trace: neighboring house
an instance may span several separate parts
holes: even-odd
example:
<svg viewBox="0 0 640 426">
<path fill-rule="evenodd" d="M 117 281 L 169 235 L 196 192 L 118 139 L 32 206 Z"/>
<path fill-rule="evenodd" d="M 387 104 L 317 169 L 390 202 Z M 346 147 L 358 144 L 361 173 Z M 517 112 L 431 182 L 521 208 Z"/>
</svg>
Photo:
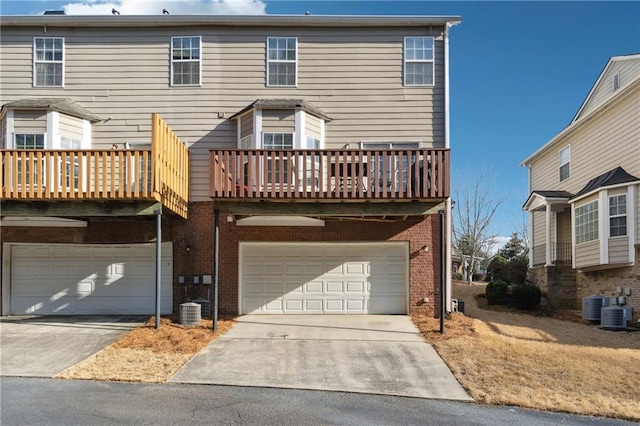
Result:
<svg viewBox="0 0 640 426">
<path fill-rule="evenodd" d="M 640 213 L 640 54 L 612 57 L 570 124 L 546 144 L 522 163 L 529 169 L 530 196 L 523 207 L 530 213 L 532 250 L 531 254 L 532 278 L 545 289 L 554 304 L 572 307 L 580 306 L 582 298 L 591 294 L 626 296 L 628 305 L 634 307 L 637 315 L 640 308 L 639 251 Z"/>
<path fill-rule="evenodd" d="M 213 299 L 212 283 L 219 282 L 219 308 L 222 313 L 322 314 L 377 313 L 435 313 L 442 274 L 442 234 L 450 244 L 450 212 L 448 32 L 460 17 L 225 16 L 48 16 L 5 16 L 0 22 L 2 173 L 2 314 L 151 314 L 155 305 L 156 241 L 161 241 L 162 312 L 177 312 L 179 303 L 199 297 Z"/>
</svg>

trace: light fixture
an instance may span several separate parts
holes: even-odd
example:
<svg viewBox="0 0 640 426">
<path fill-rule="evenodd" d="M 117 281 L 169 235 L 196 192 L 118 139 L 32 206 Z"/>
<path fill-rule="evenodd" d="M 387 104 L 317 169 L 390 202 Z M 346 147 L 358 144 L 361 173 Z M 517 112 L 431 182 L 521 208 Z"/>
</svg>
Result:
<svg viewBox="0 0 640 426">
<path fill-rule="evenodd" d="M 428 245 L 423 245 L 421 249 L 421 251 L 426 252 L 424 253 L 428 252 Z"/>
<path fill-rule="evenodd" d="M 185 249 L 188 253 L 191 251 L 191 246 L 192 245 L 188 244 Z"/>
</svg>

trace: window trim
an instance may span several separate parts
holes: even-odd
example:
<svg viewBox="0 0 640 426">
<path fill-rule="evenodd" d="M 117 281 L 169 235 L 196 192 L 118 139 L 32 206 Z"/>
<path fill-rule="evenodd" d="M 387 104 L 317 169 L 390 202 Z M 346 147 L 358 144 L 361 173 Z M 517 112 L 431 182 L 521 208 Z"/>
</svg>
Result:
<svg viewBox="0 0 640 426">
<path fill-rule="evenodd" d="M 298 88 L 298 60 L 299 56 L 298 49 L 299 44 L 298 37 L 278 36 L 268 36 L 266 41 L 265 48 L 266 71 L 265 73 L 266 79 L 265 83 L 266 87 L 293 88 Z M 270 63 L 294 63 L 295 80 L 293 85 L 286 85 L 270 84 L 270 76 L 269 67 Z M 273 39 L 291 39 L 295 40 L 295 60 L 277 60 L 279 59 L 271 60 L 269 57 L 269 42 Z"/>
<path fill-rule="evenodd" d="M 32 62 L 32 83 L 33 87 L 54 88 L 64 88 L 65 84 L 65 57 L 66 59 L 65 37 L 49 36 L 35 36 L 33 39 Z M 62 41 L 62 58 L 60 61 L 52 60 L 38 60 L 37 57 L 36 39 L 50 39 L 55 40 L 57 39 Z M 37 85 L 37 64 L 62 64 L 62 70 L 61 85 Z"/>
<path fill-rule="evenodd" d="M 558 172 L 559 182 L 563 182 L 567 180 L 571 177 L 571 144 L 566 145 L 558 151 Z M 562 167 L 566 165 L 568 166 L 568 173 L 567 175 L 563 180 L 562 175 Z M 568 151 L 566 162 L 562 163 L 562 154 L 564 151 Z"/>
<path fill-rule="evenodd" d="M 170 70 L 170 74 L 169 79 L 170 87 L 202 87 L 202 67 L 203 57 L 202 40 L 202 36 L 190 35 L 179 35 L 177 36 L 171 36 L 169 50 Z M 197 60 L 191 59 L 186 60 L 184 59 L 173 59 L 173 53 L 174 39 L 178 38 L 197 38 L 199 43 L 199 57 Z M 194 62 L 198 61 L 198 83 L 186 84 L 178 84 L 174 83 L 174 63 L 183 63 Z"/>
<path fill-rule="evenodd" d="M 622 193 L 620 194 L 608 195 L 608 226 L 609 238 L 613 238 L 628 237 L 628 223 L 627 200 L 627 193 Z M 625 217 L 624 234 L 616 235 L 615 236 L 611 235 L 611 230 L 612 228 L 611 223 L 611 219 L 616 218 L 620 218 Z M 617 214 L 611 215 L 611 202 L 613 198 L 619 198 L 624 197 L 624 202 L 625 210 L 623 214 Z"/>
<path fill-rule="evenodd" d="M 44 150 L 46 146 L 46 134 L 44 133 L 13 133 L 13 149 L 20 150 Z M 36 137 L 41 136 L 42 138 L 42 147 L 40 148 L 36 147 L 22 148 L 18 148 L 17 145 L 17 137 L 19 136 L 34 136 Z M 38 142 L 36 141 L 34 140 L 34 142 Z"/>
<path fill-rule="evenodd" d="M 262 135 L 262 145 L 261 149 L 266 150 L 280 150 L 293 149 L 295 145 L 295 135 L 294 133 L 286 132 L 263 132 Z M 291 136 L 291 146 L 290 148 L 278 147 L 277 148 L 271 147 L 266 147 L 265 144 L 265 136 L 267 136 L 268 135 L 282 135 L 283 137 L 283 145 L 284 143 L 284 136 L 289 135 Z"/>
<path fill-rule="evenodd" d="M 599 225 L 600 221 L 599 204 L 599 200 L 596 199 L 578 206 L 574 207 L 574 215 L 575 221 L 574 225 L 575 245 L 596 241 L 600 239 Z M 579 210 L 584 208 L 589 205 L 594 205 L 595 219 L 583 223 L 579 223 L 579 219 L 587 213 L 579 214 Z M 592 230 L 579 233 L 577 227 L 581 225 L 585 227 L 590 223 L 595 223 L 595 231 Z M 584 238 L 591 238 L 589 239 L 580 239 L 581 235 Z M 594 231 L 596 235 L 593 235 Z"/>
<path fill-rule="evenodd" d="M 405 36 L 403 42 L 403 87 L 435 87 L 436 70 L 435 55 L 435 36 Z M 432 66 L 432 77 L 430 83 L 422 84 L 411 84 L 407 83 L 407 63 L 430 63 Z M 407 59 L 407 40 L 410 39 L 418 39 L 418 38 L 431 40 L 432 59 L 418 59 L 420 60 L 412 59 Z"/>
</svg>

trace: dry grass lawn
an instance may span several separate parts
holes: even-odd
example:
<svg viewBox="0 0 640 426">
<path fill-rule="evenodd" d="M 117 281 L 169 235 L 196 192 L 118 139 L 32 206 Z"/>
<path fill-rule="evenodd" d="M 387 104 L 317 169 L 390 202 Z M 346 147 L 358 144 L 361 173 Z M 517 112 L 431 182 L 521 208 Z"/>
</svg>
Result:
<svg viewBox="0 0 640 426">
<path fill-rule="evenodd" d="M 211 320 L 202 320 L 198 327 L 183 327 L 169 318 L 161 318 L 161 328 L 155 330 L 155 317 L 151 317 L 144 325 L 129 332 L 109 347 L 58 375 L 57 378 L 116 381 L 164 383 L 194 355 L 215 339 L 230 329 L 234 322 L 234 318 L 219 318 L 217 331 L 213 333 Z"/>
<path fill-rule="evenodd" d="M 571 314 L 563 316 L 564 320 L 528 314 L 479 309 L 473 295 L 484 293 L 484 286 L 467 286 L 463 284 L 454 287 L 454 297 L 465 300 L 466 315 L 456 314 L 445 323 L 446 331 L 444 339 L 438 332 L 439 324 L 437 319 L 420 317 L 414 319 L 428 341 L 432 343 L 458 380 L 477 402 L 489 404 L 505 404 L 537 409 L 633 420 L 640 420 L 640 398 L 637 393 L 640 380 L 640 332 L 615 332 L 601 330 L 595 326 L 566 320 Z"/>
</svg>

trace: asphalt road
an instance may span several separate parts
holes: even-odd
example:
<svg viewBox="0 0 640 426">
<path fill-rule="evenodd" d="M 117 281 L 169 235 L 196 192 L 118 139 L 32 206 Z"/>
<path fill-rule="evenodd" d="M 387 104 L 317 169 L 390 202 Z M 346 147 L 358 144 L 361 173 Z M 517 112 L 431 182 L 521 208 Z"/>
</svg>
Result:
<svg viewBox="0 0 640 426">
<path fill-rule="evenodd" d="M 352 425 L 555 425 L 609 425 L 632 424 L 626 422 L 500 407 L 483 406 L 470 403 L 451 402 L 412 398 L 331 392 L 201 385 L 157 385 L 3 377 L 0 382 L 0 422 L 3 426 L 24 425 L 109 425 L 117 424 L 156 425 L 322 425 L 329 424 Z"/>
</svg>

